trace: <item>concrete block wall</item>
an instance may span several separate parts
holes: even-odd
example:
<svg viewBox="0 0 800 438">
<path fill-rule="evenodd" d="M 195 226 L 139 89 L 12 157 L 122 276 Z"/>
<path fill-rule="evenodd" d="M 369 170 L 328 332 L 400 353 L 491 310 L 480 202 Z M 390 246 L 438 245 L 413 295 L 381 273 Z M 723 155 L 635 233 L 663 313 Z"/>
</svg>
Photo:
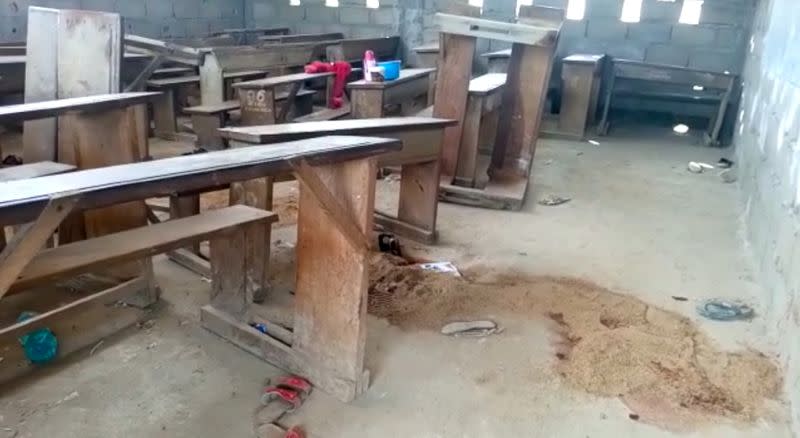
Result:
<svg viewBox="0 0 800 438">
<path fill-rule="evenodd" d="M 212 32 L 228 28 L 244 27 L 244 18 L 245 0 L 0 0 L 0 42 L 25 41 L 27 29 L 27 11 L 29 6 L 39 6 L 63 9 L 79 9 L 115 12 L 123 15 L 126 32 L 161 38 L 173 38 L 205 36 Z"/>
<path fill-rule="evenodd" d="M 558 53 L 559 57 L 580 52 L 603 53 L 625 58 L 718 71 L 740 72 L 744 61 L 746 36 L 749 32 L 755 0 L 705 0 L 700 25 L 678 24 L 682 1 L 643 0 L 640 23 L 622 23 L 620 17 L 623 0 L 587 0 L 586 16 L 582 21 L 566 21 L 562 30 Z M 445 10 L 449 0 L 381 0 L 379 10 L 365 9 L 365 0 L 340 0 L 340 8 L 324 7 L 324 0 L 302 0 L 302 6 L 289 6 L 289 0 L 247 0 L 246 21 L 250 26 L 290 25 L 295 32 L 321 32 L 340 31 L 352 37 L 400 34 L 408 48 L 438 41 L 438 32 L 434 24 L 434 13 Z M 484 0 L 483 17 L 503 21 L 514 21 L 516 12 L 516 0 Z M 501 42 L 480 41 L 479 51 L 498 50 L 509 46 Z M 535 0 L 536 4 L 565 8 L 567 0 Z"/>
<path fill-rule="evenodd" d="M 786 373 L 785 383 L 786 393 L 791 405 L 794 434 L 800 436 L 800 323 L 800 141 L 800 20 L 800 4 L 795 0 L 762 0 L 757 11 L 752 34 L 747 41 L 747 58 L 743 77 L 744 87 L 735 140 L 739 169 L 739 183 L 743 200 L 743 216 L 747 239 L 758 268 L 759 278 L 767 297 L 762 317 L 767 318 L 779 348 Z"/>
</svg>

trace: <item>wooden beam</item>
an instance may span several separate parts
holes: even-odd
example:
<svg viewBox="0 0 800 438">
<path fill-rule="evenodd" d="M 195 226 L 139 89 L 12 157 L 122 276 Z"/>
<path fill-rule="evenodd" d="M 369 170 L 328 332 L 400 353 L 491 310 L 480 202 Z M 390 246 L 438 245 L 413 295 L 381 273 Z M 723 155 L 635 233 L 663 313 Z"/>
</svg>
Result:
<svg viewBox="0 0 800 438">
<path fill-rule="evenodd" d="M 509 23 L 470 17 L 449 14 L 437 13 L 434 19 L 440 28 L 441 32 L 478 38 L 484 38 L 522 44 L 531 45 L 553 46 L 557 38 L 560 26 L 548 25 L 543 23 L 536 25 Z"/>
<path fill-rule="evenodd" d="M 355 250 L 359 251 L 368 252 L 371 247 L 370 241 L 358 227 L 351 215 L 346 212 L 306 160 L 302 158 L 290 161 L 295 176 L 314 196 L 322 208 L 336 225 Z"/>
<path fill-rule="evenodd" d="M 62 221 L 74 208 L 79 200 L 79 196 L 66 195 L 52 198 L 34 223 L 26 225 L 17 232 L 0 255 L 0 301 L 4 297 L 12 285 L 30 262 L 45 245 Z"/>
</svg>

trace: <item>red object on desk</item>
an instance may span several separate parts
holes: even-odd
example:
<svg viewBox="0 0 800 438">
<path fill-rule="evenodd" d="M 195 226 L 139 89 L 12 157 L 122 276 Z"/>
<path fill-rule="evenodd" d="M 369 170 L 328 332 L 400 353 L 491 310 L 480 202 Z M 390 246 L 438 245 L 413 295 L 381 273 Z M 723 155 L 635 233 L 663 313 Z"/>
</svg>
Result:
<svg viewBox="0 0 800 438">
<path fill-rule="evenodd" d="M 334 84 L 331 91 L 331 95 L 329 101 L 329 107 L 334 109 L 342 107 L 343 99 L 344 91 L 347 79 L 353 69 L 348 62 L 340 61 L 328 63 L 316 61 L 305 66 L 304 71 L 309 74 L 330 72 L 334 72 Z"/>
</svg>

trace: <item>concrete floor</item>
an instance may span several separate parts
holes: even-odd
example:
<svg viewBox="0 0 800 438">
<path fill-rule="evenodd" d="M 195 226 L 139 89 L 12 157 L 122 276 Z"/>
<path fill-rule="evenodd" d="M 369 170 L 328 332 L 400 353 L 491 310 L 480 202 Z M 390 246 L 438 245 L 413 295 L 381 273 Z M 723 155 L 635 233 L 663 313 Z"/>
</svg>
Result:
<svg viewBox="0 0 800 438">
<path fill-rule="evenodd" d="M 662 131 L 627 135 L 622 129 L 596 146 L 585 142 L 541 140 L 529 199 L 523 212 L 488 211 L 444 204 L 440 208 L 440 246 L 413 249 L 431 259 L 450 260 L 463 267 L 486 267 L 494 270 L 581 277 L 620 292 L 632 294 L 652 304 L 680 312 L 694 320 L 724 348 L 754 347 L 769 353 L 773 347 L 758 319 L 749 323 L 714 323 L 697 319 L 692 304 L 673 301 L 672 294 L 697 299 L 717 296 L 743 298 L 760 308 L 763 295 L 754 281 L 749 256 L 742 243 L 735 185 L 722 183 L 715 173 L 691 174 L 685 170 L 688 160 L 715 162 L 724 151 L 696 146 L 690 137 L 678 138 Z M 552 353 L 545 321 L 504 318 L 505 333 L 485 340 L 445 338 L 435 333 L 403 331 L 371 316 L 369 323 L 367 362 L 374 378 L 368 393 L 350 405 L 342 404 L 317 391 L 299 413 L 286 419 L 286 424 L 302 424 L 315 437 L 670 437 L 673 433 L 628 419 L 628 410 L 619 400 L 594 397 L 563 386 L 552 370 Z M 94 353 L 85 352 L 0 392 L 0 437 L 252 437 L 253 415 L 263 380 L 280 371 L 201 329 L 198 324 L 198 309 L 207 299 L 209 284 L 160 258 L 156 267 L 164 293 L 162 305 L 152 313 L 153 328 L 131 329 L 103 342 Z M 683 436 L 702 437 L 790 437 L 785 420 L 762 420 L 748 425 L 717 421 Z M 560 207 L 541 207 L 534 201 L 550 193 L 573 199 Z M 397 183 L 380 183 L 380 204 L 390 203 Z M 275 232 L 275 238 L 287 239 L 292 229 Z"/>
</svg>

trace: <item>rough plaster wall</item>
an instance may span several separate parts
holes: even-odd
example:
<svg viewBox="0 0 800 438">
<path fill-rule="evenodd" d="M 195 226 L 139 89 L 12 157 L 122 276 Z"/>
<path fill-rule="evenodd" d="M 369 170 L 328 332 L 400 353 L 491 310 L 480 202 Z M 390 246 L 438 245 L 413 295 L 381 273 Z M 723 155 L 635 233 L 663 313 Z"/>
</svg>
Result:
<svg viewBox="0 0 800 438">
<path fill-rule="evenodd" d="M 27 11 L 29 6 L 41 6 L 62 9 L 81 9 L 114 12 L 120 13 L 124 17 L 126 32 L 155 37 L 170 38 L 205 36 L 212 32 L 228 28 L 238 28 L 244 25 L 244 0 L 0 0 L 0 41 L 7 42 L 26 40 L 27 24 Z"/>
<path fill-rule="evenodd" d="M 740 184 L 745 203 L 745 219 L 748 239 L 759 268 L 761 281 L 769 295 L 766 316 L 772 323 L 771 327 L 781 345 L 787 373 L 786 388 L 792 405 L 794 432 L 800 436 L 800 334 L 800 145 L 797 140 L 800 135 L 800 38 L 800 3 L 795 0 L 763 0 L 758 8 L 751 38 L 748 43 L 748 53 L 744 76 L 744 92 L 735 141 L 740 165 Z"/>
<path fill-rule="evenodd" d="M 567 21 L 564 25 L 559 46 L 559 57 L 578 52 L 605 53 L 619 57 L 719 71 L 740 72 L 744 58 L 746 36 L 749 32 L 754 0 L 706 0 L 700 26 L 678 24 L 681 1 L 643 0 L 641 23 L 623 23 L 619 20 L 623 0 L 587 0 L 586 18 L 579 21 Z M 301 0 L 302 6 L 289 6 L 289 0 L 248 0 L 247 19 L 249 25 L 290 25 L 298 32 L 340 31 L 352 37 L 400 34 L 409 47 L 439 40 L 433 17 L 435 12 L 444 10 L 447 0 L 381 0 L 380 10 L 365 9 L 365 0 L 340 0 L 340 8 L 325 8 L 323 0 Z M 503 21 L 514 21 L 516 12 L 516 0 L 484 0 L 483 17 Z M 504 43 L 480 41 L 478 49 L 483 52 L 508 47 Z M 535 0 L 536 4 L 565 8 L 566 0 Z"/>
</svg>

